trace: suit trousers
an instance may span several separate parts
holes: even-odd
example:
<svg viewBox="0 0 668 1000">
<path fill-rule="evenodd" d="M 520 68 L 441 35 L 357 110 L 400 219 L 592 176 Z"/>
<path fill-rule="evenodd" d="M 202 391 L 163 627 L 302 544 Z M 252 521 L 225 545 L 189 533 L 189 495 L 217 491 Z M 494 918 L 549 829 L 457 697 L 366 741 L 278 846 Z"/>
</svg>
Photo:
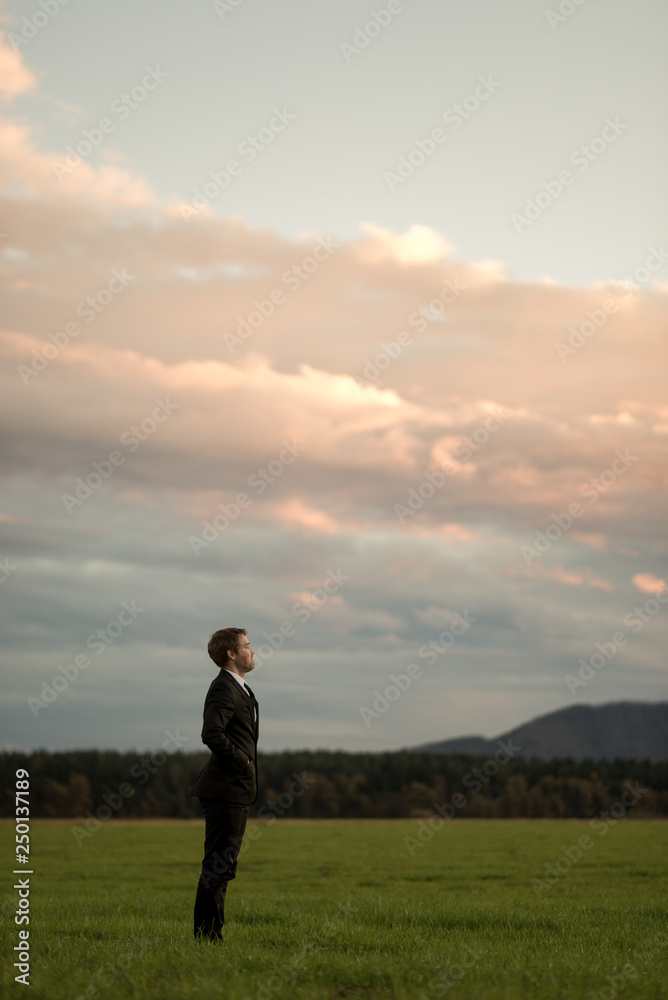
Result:
<svg viewBox="0 0 668 1000">
<path fill-rule="evenodd" d="M 220 799 L 199 796 L 205 819 L 205 833 L 204 856 L 198 883 L 194 912 L 194 937 L 203 937 L 215 940 L 221 940 L 224 921 L 224 901 L 228 883 L 235 878 L 238 856 L 248 816 L 249 807 Z"/>
</svg>

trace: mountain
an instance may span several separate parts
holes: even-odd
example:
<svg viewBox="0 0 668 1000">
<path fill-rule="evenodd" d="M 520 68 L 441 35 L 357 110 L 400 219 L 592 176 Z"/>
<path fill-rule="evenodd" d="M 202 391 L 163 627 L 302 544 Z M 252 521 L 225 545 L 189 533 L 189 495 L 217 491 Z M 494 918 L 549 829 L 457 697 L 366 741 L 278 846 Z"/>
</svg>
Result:
<svg viewBox="0 0 668 1000">
<path fill-rule="evenodd" d="M 569 757 L 577 759 L 649 758 L 655 760 L 668 758 L 668 702 L 653 703 L 624 701 L 602 705 L 577 704 L 539 717 L 493 739 L 476 736 L 462 737 L 410 747 L 409 752 L 425 752 L 492 754 L 499 749 L 497 740 L 509 741 L 522 748 L 518 755 L 525 757 L 538 757 L 546 760 Z"/>
</svg>

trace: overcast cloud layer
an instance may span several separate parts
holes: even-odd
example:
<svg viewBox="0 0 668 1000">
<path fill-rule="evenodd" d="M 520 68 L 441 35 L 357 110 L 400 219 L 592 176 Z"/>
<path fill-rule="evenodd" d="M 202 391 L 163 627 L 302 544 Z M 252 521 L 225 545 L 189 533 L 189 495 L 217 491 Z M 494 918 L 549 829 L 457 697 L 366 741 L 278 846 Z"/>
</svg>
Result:
<svg viewBox="0 0 668 1000">
<path fill-rule="evenodd" d="M 626 271 L 586 287 L 515 279 L 505 259 L 467 259 L 424 216 L 397 230 L 361 217 L 356 239 L 315 227 L 298 239 L 158 193 L 150 180 L 119 155 L 85 156 L 68 170 L 65 149 L 50 150 L 30 113 L 30 101 L 47 100 L 44 80 L 29 66 L 27 46 L 12 45 L 8 23 L 0 54 L 2 174 L 2 463 L 0 605 L 4 622 L 3 740 L 8 747 L 157 747 L 176 726 L 198 750 L 202 699 L 215 668 L 205 653 L 209 633 L 226 625 L 247 626 L 258 664 L 250 682 L 261 704 L 261 747 L 390 748 L 471 733 L 494 735 L 533 716 L 576 702 L 665 699 L 666 619 L 665 588 L 668 260 L 665 217 Z"/>
</svg>

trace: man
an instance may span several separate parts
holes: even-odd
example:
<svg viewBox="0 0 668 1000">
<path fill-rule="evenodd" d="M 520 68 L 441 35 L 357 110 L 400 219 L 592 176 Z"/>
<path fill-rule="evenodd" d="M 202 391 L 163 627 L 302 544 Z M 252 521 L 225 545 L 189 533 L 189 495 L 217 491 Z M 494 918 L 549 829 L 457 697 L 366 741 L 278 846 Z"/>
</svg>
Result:
<svg viewBox="0 0 668 1000">
<path fill-rule="evenodd" d="M 222 942 L 225 896 L 228 883 L 235 877 L 238 855 L 247 821 L 249 805 L 257 801 L 257 745 L 259 726 L 258 702 L 243 678 L 254 668 L 254 654 L 244 628 L 230 627 L 213 632 L 208 643 L 208 654 L 221 670 L 209 687 L 204 704 L 202 741 L 212 751 L 209 760 L 195 781 L 190 795 L 199 797 L 205 815 L 205 845 L 194 910 L 194 933 L 196 938 Z"/>
</svg>

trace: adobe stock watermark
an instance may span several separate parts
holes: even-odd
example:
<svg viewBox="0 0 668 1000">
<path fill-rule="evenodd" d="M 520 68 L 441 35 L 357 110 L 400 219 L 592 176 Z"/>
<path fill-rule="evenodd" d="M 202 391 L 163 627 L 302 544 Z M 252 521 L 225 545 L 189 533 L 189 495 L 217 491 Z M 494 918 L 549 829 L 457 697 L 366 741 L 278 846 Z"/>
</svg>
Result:
<svg viewBox="0 0 668 1000">
<path fill-rule="evenodd" d="M 126 121 L 133 111 L 145 102 L 150 93 L 155 91 L 169 74 L 157 67 L 146 66 L 146 72 L 140 83 L 134 85 L 130 91 L 125 91 L 111 102 L 110 110 L 117 120 L 105 117 L 100 119 L 96 126 L 82 130 L 81 137 L 75 144 L 66 147 L 64 159 L 52 160 L 51 166 L 57 179 L 62 182 L 63 177 L 71 172 L 83 163 L 85 159 L 101 146 L 107 137 L 115 132 L 118 122 Z"/>
<path fill-rule="evenodd" d="M 426 471 L 424 480 L 415 488 L 410 487 L 405 504 L 395 503 L 393 509 L 400 523 L 404 523 L 410 517 L 421 510 L 427 500 L 434 496 L 435 492 L 445 484 L 446 477 L 454 475 L 456 471 L 454 465 Z M 504 424 L 508 418 L 499 410 L 494 410 L 485 419 L 470 435 L 464 435 L 453 449 L 452 456 L 462 463 L 469 461 L 477 451 L 488 442 L 492 434 L 496 433 Z"/>
<path fill-rule="evenodd" d="M 408 691 L 414 682 L 422 676 L 422 666 L 412 661 L 406 669 L 405 673 L 391 674 L 389 678 L 392 683 L 387 686 L 382 693 L 376 689 L 373 693 L 375 697 L 370 708 L 363 706 L 359 707 L 360 714 L 366 728 L 370 728 L 374 719 L 380 718 L 389 710 L 390 705 L 398 701 L 402 695 Z M 417 656 L 427 660 L 429 667 L 454 644 L 458 638 L 465 634 L 478 619 L 469 614 L 466 608 L 463 615 L 458 612 L 452 613 L 452 621 L 449 628 L 442 631 L 438 637 L 421 646 Z"/>
<path fill-rule="evenodd" d="M 288 296 L 281 286 L 276 286 L 267 293 L 266 298 L 256 299 L 252 303 L 254 308 L 245 316 L 238 316 L 234 333 L 225 332 L 222 336 L 224 344 L 231 353 L 235 353 L 236 349 L 241 346 L 274 314 L 276 309 L 288 302 Z M 318 237 L 312 253 L 303 257 L 300 262 L 283 271 L 280 282 L 291 292 L 297 291 L 319 268 L 322 264 L 329 260 L 334 252 L 341 244 L 328 235 L 326 238 Z"/>
<path fill-rule="evenodd" d="M 391 23 L 395 17 L 404 12 L 404 5 L 402 0 L 388 0 L 386 6 L 371 11 L 369 18 L 363 25 L 356 25 L 351 42 L 340 42 L 339 47 L 346 62 L 350 64 L 354 57 L 364 51 L 374 39 L 378 37 Z"/>
<path fill-rule="evenodd" d="M 248 822 L 243 837 L 232 838 L 230 844 L 221 855 L 216 851 L 212 857 L 212 868 L 202 870 L 200 878 L 205 888 L 209 888 L 216 884 L 221 875 L 226 874 L 232 864 L 249 849 L 251 844 L 260 839 L 263 833 L 263 827 L 253 822 Z M 318 781 L 316 776 L 309 777 L 305 771 L 300 774 L 294 771 L 291 775 L 292 781 L 288 790 L 279 794 L 277 799 L 263 805 L 258 811 L 256 817 L 265 821 L 263 826 L 270 827 L 293 806 L 296 800 L 312 787 Z"/>
<path fill-rule="evenodd" d="M 569 504 L 567 511 L 559 513 L 551 513 L 550 517 L 554 523 L 549 524 L 543 531 L 535 530 L 533 547 L 525 544 L 520 546 L 520 552 L 528 566 L 547 552 L 573 524 L 575 519 L 581 517 L 585 509 L 579 502 L 575 501 Z M 626 473 L 633 463 L 638 460 L 638 456 L 631 455 L 628 448 L 623 452 L 618 449 L 610 467 L 587 481 L 580 489 L 580 495 L 585 498 L 589 504 L 593 504 L 614 485 L 617 480 Z"/>
<path fill-rule="evenodd" d="M 577 843 L 570 845 L 561 845 L 562 855 L 553 863 L 544 862 L 545 871 L 542 878 L 531 878 L 531 886 L 540 898 L 542 892 L 548 891 L 568 873 L 596 843 L 589 835 L 583 834 L 578 838 Z M 648 790 L 640 787 L 636 780 L 633 785 L 627 782 L 623 783 L 625 790 L 618 801 L 614 802 L 609 808 L 590 820 L 589 827 L 598 833 L 599 838 L 606 835 L 610 827 L 615 826 Z"/>
<path fill-rule="evenodd" d="M 280 793 L 275 800 L 271 800 L 261 806 L 256 813 L 256 818 L 265 820 L 265 826 L 271 826 L 293 806 L 296 799 L 300 797 L 316 783 L 318 779 L 315 775 L 309 777 L 305 771 L 300 774 L 294 771 L 291 775 L 292 781 L 288 789 Z"/>
<path fill-rule="evenodd" d="M 625 987 L 629 983 L 636 980 L 639 974 L 645 971 L 655 958 L 658 952 L 668 946 L 668 934 L 660 932 L 647 944 L 643 944 L 642 948 L 635 948 L 633 954 L 636 964 L 627 961 L 619 971 L 613 970 L 612 974 L 606 975 L 608 986 L 596 991 L 588 991 L 587 1000 L 614 1000 Z"/>
<path fill-rule="evenodd" d="M 28 697 L 26 701 L 34 716 L 38 716 L 40 711 L 49 707 L 80 675 L 81 671 L 89 668 L 93 660 L 85 653 L 78 653 L 69 664 L 59 665 L 58 672 L 53 678 L 50 685 L 45 680 L 42 684 L 41 697 Z M 98 629 L 87 638 L 85 644 L 87 649 L 93 651 L 95 656 L 103 655 L 106 651 L 127 629 L 131 627 L 145 609 L 136 606 L 136 600 L 132 599 L 130 603 L 122 601 L 120 613 L 103 628 Z"/>
<path fill-rule="evenodd" d="M 446 822 L 454 818 L 458 809 L 464 808 L 472 798 L 479 794 L 485 784 L 498 774 L 500 767 L 507 763 L 522 750 L 522 746 L 514 746 L 511 741 L 496 740 L 499 750 L 480 767 L 475 767 L 462 778 L 462 786 L 471 792 L 469 798 L 463 792 L 455 792 L 446 803 L 433 803 L 433 809 L 439 815 L 417 822 L 418 830 L 416 837 L 406 836 L 402 839 L 411 858 L 427 843 L 431 841 L 437 832 L 442 829 Z"/>
<path fill-rule="evenodd" d="M 67 493 L 60 494 L 67 513 L 72 514 L 76 508 L 81 506 L 102 484 L 110 478 L 116 469 L 125 463 L 127 455 L 117 449 L 109 452 L 108 456 L 100 462 L 95 461 L 91 463 L 93 470 L 84 477 L 76 477 L 74 495 Z M 133 454 L 157 429 L 166 420 L 181 407 L 168 398 L 155 398 L 156 405 L 149 416 L 145 417 L 139 424 L 133 425 L 121 434 L 119 438 L 120 442 L 127 447 L 128 454 Z"/>
<path fill-rule="evenodd" d="M 213 0 L 212 6 L 221 21 L 224 21 L 226 15 L 233 12 L 245 2 L 245 0 Z"/>
<path fill-rule="evenodd" d="M 134 958 L 136 957 L 136 952 L 127 952 L 119 955 L 115 958 L 113 963 L 106 963 L 98 968 L 95 974 L 94 979 L 98 981 L 105 990 L 115 985 L 120 975 L 126 972 Z M 104 995 L 96 985 L 93 983 L 87 987 L 85 991 L 76 998 L 76 1000 L 103 1000 Z"/>
<path fill-rule="evenodd" d="M 604 326 L 610 315 L 617 313 L 620 303 L 612 298 L 606 298 L 598 308 L 586 311 L 585 318 L 578 323 L 566 323 L 570 333 L 567 343 L 556 341 L 554 345 L 558 357 L 563 364 Z M 614 292 L 627 298 L 650 280 L 653 273 L 660 269 L 668 260 L 668 253 L 661 247 L 652 247 L 644 262 L 633 271 L 613 283 Z"/>
<path fill-rule="evenodd" d="M 83 812 L 86 819 L 84 826 L 76 825 L 71 826 L 71 831 L 76 843 L 79 847 L 120 810 L 127 800 L 133 796 L 136 790 L 133 783 L 123 781 L 115 792 L 101 794 L 102 802 L 93 814 L 90 810 Z M 174 734 L 166 730 L 166 738 L 161 745 L 162 749 L 154 752 L 131 768 L 130 775 L 138 779 L 140 784 L 146 783 L 150 776 L 168 761 L 168 751 L 180 750 L 190 737 L 181 735 L 178 728 Z"/>
<path fill-rule="evenodd" d="M 533 198 L 525 198 L 524 214 L 512 213 L 510 219 L 518 234 L 538 220 L 553 203 L 558 200 L 578 177 L 570 169 L 565 168 L 559 171 L 557 177 L 542 182 L 541 188 Z M 621 121 L 616 115 L 614 119 L 606 118 L 601 133 L 577 148 L 570 154 L 568 162 L 582 174 L 608 150 L 626 130 L 629 126 Z"/>
<path fill-rule="evenodd" d="M 416 334 L 424 333 L 430 322 L 436 322 L 445 315 L 447 305 L 451 305 L 469 287 L 456 277 L 452 280 L 446 279 L 442 286 L 438 295 L 412 312 L 408 318 L 408 325 L 413 328 Z M 405 349 L 413 344 L 413 331 L 407 329 L 400 331 L 395 340 L 388 343 L 382 342 L 380 351 L 370 358 L 365 358 L 361 376 L 352 376 L 359 387 L 363 387 L 372 383 L 399 358 Z"/>
<path fill-rule="evenodd" d="M 556 9 L 552 9 L 545 11 L 545 16 L 552 31 L 556 31 L 559 26 L 567 21 L 587 0 L 561 0 Z"/>
<path fill-rule="evenodd" d="M 411 178 L 420 167 L 437 152 L 440 147 L 448 138 L 448 130 L 440 126 L 435 126 L 427 137 L 416 139 L 412 147 L 406 155 L 401 155 L 397 160 L 394 171 L 386 170 L 383 175 L 389 190 L 393 192 Z M 441 114 L 442 122 L 450 126 L 450 133 L 454 133 L 479 110 L 482 105 L 501 87 L 501 83 L 493 78 L 492 73 L 485 76 L 479 76 L 477 86 L 462 101 L 454 103 Z"/>
<path fill-rule="evenodd" d="M 470 435 L 464 435 L 454 448 L 452 454 L 455 459 L 462 462 L 468 462 L 478 450 L 489 441 L 491 435 L 497 432 L 505 423 L 508 418 L 504 415 L 500 409 L 494 409 Z"/>
<path fill-rule="evenodd" d="M 254 133 L 248 135 L 236 146 L 236 154 L 244 160 L 231 159 L 227 161 L 224 167 L 217 171 L 209 171 L 209 179 L 199 188 L 194 189 L 190 203 L 181 205 L 180 209 L 181 217 L 188 222 L 204 210 L 228 188 L 233 178 L 240 176 L 245 166 L 251 163 L 273 143 L 277 136 L 283 133 L 296 118 L 296 114 L 289 112 L 285 106 L 281 109 L 274 107 L 272 115 L 267 124 Z"/>
<path fill-rule="evenodd" d="M 13 573 L 17 571 L 19 567 L 11 562 L 10 558 L 8 557 L 0 561 L 0 584 L 6 582 Z"/>
<path fill-rule="evenodd" d="M 336 904 L 339 912 L 343 920 L 348 920 L 354 917 L 359 911 L 359 907 L 355 906 L 351 897 L 348 897 L 344 900 L 338 900 Z"/>
<path fill-rule="evenodd" d="M 34 348 L 32 351 L 33 359 L 29 366 L 23 365 L 17 366 L 17 371 L 24 385 L 28 385 L 31 379 L 37 376 L 48 367 L 49 363 L 57 357 L 81 331 L 81 327 L 76 321 L 68 321 L 59 332 L 47 334 L 51 344 L 45 344 L 41 350 Z M 122 293 L 135 278 L 125 268 L 112 270 L 111 277 L 105 286 L 92 295 L 88 296 L 76 306 L 75 313 L 87 324 L 93 323 L 115 298 Z"/>
<path fill-rule="evenodd" d="M 580 668 L 577 675 L 568 674 L 563 679 L 574 697 L 577 689 L 585 686 L 604 667 L 615 657 L 618 650 L 627 644 L 629 636 L 625 631 L 619 630 L 614 632 L 608 641 L 595 643 L 597 652 L 593 653 L 586 661 L 583 657 L 579 659 Z M 663 589 L 658 590 L 654 597 L 648 598 L 641 606 L 637 605 L 623 617 L 623 623 L 632 633 L 636 634 L 668 604 L 668 590 L 664 584 Z"/>
<path fill-rule="evenodd" d="M 421 509 L 425 503 L 429 499 L 445 484 L 447 476 L 453 475 L 455 471 L 454 467 L 450 466 L 446 468 L 437 467 L 437 469 L 425 471 L 425 477 L 418 486 L 409 488 L 405 505 L 400 503 L 395 503 L 393 508 L 398 520 L 402 524 Z"/>
<path fill-rule="evenodd" d="M 258 646 L 255 661 L 256 667 L 260 667 L 284 646 L 287 639 L 294 637 L 300 625 L 304 624 L 325 605 L 331 596 L 338 593 L 342 586 L 351 579 L 350 575 L 344 574 L 339 566 L 336 571 L 328 568 L 321 587 L 310 592 L 292 605 L 289 613 L 296 619 L 297 624 L 290 618 L 283 621 L 275 632 L 267 633 L 263 631 L 262 636 L 266 641 Z"/>
<path fill-rule="evenodd" d="M 271 460 L 266 467 L 260 467 L 247 478 L 247 485 L 253 489 L 254 497 L 243 491 L 237 494 L 234 501 L 227 504 L 222 503 L 218 505 L 221 512 L 211 519 L 202 522 L 202 532 L 200 536 L 190 535 L 188 541 L 194 554 L 198 556 L 202 549 L 207 549 L 241 516 L 241 511 L 250 507 L 255 497 L 262 495 L 283 473 L 306 449 L 306 445 L 300 445 L 294 438 L 291 442 L 283 439 L 283 447 L 276 459 Z"/>
<path fill-rule="evenodd" d="M 444 960 L 444 968 L 431 978 L 426 988 L 437 997 L 443 997 L 452 987 L 457 985 L 465 977 L 466 972 L 478 964 L 485 953 L 483 949 L 467 947 L 465 950 L 466 960 L 461 953 L 454 962 L 449 956 Z M 423 993 L 416 1000 L 430 1000 L 429 995 Z"/>
<path fill-rule="evenodd" d="M 63 7 L 68 5 L 71 0 L 39 0 L 39 8 L 29 17 L 25 16 L 22 20 L 19 33 L 9 32 L 6 36 L 13 49 L 17 52 L 30 41 L 36 37 L 43 28 L 47 26 Z"/>
<path fill-rule="evenodd" d="M 280 991 L 285 995 L 288 987 L 293 991 L 290 995 L 297 996 L 297 992 L 295 988 L 295 978 L 309 955 L 312 945 L 302 947 L 302 951 L 294 954 L 269 976 L 261 981 L 254 995 L 246 994 L 243 1000 L 269 1000 Z"/>
<path fill-rule="evenodd" d="M 418 651 L 418 656 L 422 659 L 426 659 L 429 667 L 435 663 L 439 655 L 443 655 L 454 643 L 456 639 L 469 630 L 472 624 L 476 623 L 478 619 L 469 614 L 466 608 L 463 615 L 456 611 L 452 616 L 452 623 L 449 629 L 442 630 L 438 637 L 422 645 Z"/>
</svg>

